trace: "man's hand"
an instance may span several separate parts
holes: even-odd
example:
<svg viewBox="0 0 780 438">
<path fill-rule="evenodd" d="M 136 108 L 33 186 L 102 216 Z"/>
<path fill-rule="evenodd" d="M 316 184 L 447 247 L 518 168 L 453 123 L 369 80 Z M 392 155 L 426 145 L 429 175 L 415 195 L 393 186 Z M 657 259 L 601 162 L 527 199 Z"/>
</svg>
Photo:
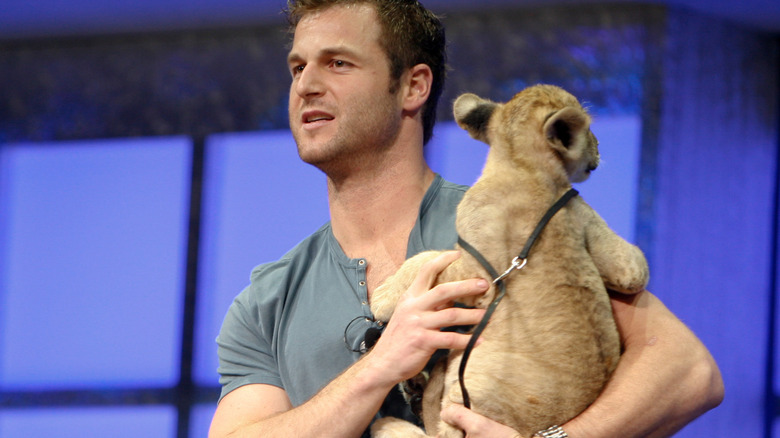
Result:
<svg viewBox="0 0 780 438">
<path fill-rule="evenodd" d="M 441 411 L 441 420 L 464 431 L 466 438 L 520 438 L 520 434 L 516 431 L 479 414 L 459 404 L 453 404 Z"/>
<path fill-rule="evenodd" d="M 482 294 L 488 290 L 489 284 L 485 279 L 474 279 L 445 283 L 434 286 L 437 276 L 451 263 L 460 257 L 458 251 L 448 251 L 424 264 L 411 286 L 401 297 L 391 318 L 384 332 L 377 343 L 364 359 L 371 361 L 379 372 L 387 379 L 391 379 L 396 383 L 410 378 L 421 372 L 433 353 L 439 349 L 465 349 L 471 335 L 452 332 L 442 332 L 440 329 L 453 326 L 477 324 L 484 315 L 485 309 L 469 309 L 452 307 L 455 300 L 462 297 Z"/>
<path fill-rule="evenodd" d="M 645 291 L 633 295 L 611 294 L 612 307 L 624 350 L 617 367 L 600 396 L 583 412 L 562 426 L 573 437 L 597 437 L 612 436 L 661 438 L 670 436 L 708 410 L 718 405 L 723 397 L 723 381 L 716 363 L 704 345 L 660 300 L 649 292 Z"/>
<path fill-rule="evenodd" d="M 328 430 L 328 436 L 357 437 L 366 429 L 390 391 L 400 382 L 414 376 L 420 372 L 437 349 L 465 348 L 471 335 L 439 331 L 443 327 L 477 324 L 485 313 L 483 309 L 450 308 L 459 297 L 484 293 L 490 285 L 484 280 L 467 280 L 433 286 L 438 274 L 459 257 L 459 252 L 445 252 L 424 265 L 414 282 L 402 296 L 383 334 L 372 349 L 362 359 L 346 370 L 307 402 L 293 409 L 284 390 L 267 385 L 246 385 L 231 392 L 219 404 L 211 427 L 211 436 L 218 437 L 228 436 L 245 437 L 269 436 L 280 437 L 321 436 L 323 430 Z"/>
</svg>

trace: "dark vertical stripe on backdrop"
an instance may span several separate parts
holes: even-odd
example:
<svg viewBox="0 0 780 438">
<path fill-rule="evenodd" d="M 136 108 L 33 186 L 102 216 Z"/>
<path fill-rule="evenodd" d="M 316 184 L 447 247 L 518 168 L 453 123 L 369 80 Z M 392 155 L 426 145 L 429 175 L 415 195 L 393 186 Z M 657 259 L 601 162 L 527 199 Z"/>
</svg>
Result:
<svg viewBox="0 0 780 438">
<path fill-rule="evenodd" d="M 177 438 L 189 438 L 190 419 L 195 391 L 192 368 L 194 343 L 196 300 L 197 302 L 197 280 L 200 234 L 202 193 L 205 147 L 205 136 L 197 136 L 193 138 L 192 153 L 192 170 L 188 234 L 185 288 L 183 307 L 183 320 L 181 338 L 180 367 L 180 375 L 177 387 Z"/>
</svg>

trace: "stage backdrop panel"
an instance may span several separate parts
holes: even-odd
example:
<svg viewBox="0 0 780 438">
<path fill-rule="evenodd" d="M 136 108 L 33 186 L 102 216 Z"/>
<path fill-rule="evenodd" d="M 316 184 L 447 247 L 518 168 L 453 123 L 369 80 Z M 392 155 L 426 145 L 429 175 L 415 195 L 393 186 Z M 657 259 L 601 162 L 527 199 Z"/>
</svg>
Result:
<svg viewBox="0 0 780 438">
<path fill-rule="evenodd" d="M 768 438 L 770 421 L 778 414 L 766 409 L 767 390 L 778 380 L 768 372 L 772 333 L 770 305 L 777 292 L 771 288 L 778 269 L 773 264 L 773 243 L 778 229 L 773 220 L 777 191 L 779 121 L 778 76 L 780 70 L 777 41 L 683 10 L 669 15 L 669 34 L 663 66 L 663 100 L 660 114 L 657 146 L 653 146 L 657 165 L 653 201 L 656 207 L 652 217 L 655 255 L 651 264 L 651 289 L 706 345 L 718 364 L 725 384 L 725 397 L 721 405 L 680 432 L 679 438 L 747 436 Z"/>
<path fill-rule="evenodd" d="M 190 182 L 191 142 L 185 137 L 3 145 L 0 149 L 0 333 L 0 388 L 5 390 L 103 388 L 121 386 L 169 386 L 178 380 L 182 304 Z"/>
<path fill-rule="evenodd" d="M 216 404 L 212 403 L 207 404 L 201 404 L 193 406 L 190 416 L 190 431 L 189 438 L 207 438 L 212 418 L 216 409 Z"/>
<path fill-rule="evenodd" d="M 176 410 L 172 407 L 118 407 L 86 408 L 31 409 L 4 411 L 0 412 L 0 436 L 7 438 L 52 437 L 64 438 L 89 437 L 135 438 L 144 437 L 176 437 Z"/>
</svg>

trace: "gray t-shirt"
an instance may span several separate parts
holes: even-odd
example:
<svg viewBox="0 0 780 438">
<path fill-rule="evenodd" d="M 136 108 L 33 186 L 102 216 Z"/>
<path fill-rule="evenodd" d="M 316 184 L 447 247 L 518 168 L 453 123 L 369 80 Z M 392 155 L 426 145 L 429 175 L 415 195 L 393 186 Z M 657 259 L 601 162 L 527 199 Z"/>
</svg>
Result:
<svg viewBox="0 0 780 438">
<path fill-rule="evenodd" d="M 327 223 L 277 261 L 259 266 L 251 273 L 251 284 L 237 296 L 229 309 L 218 337 L 219 370 L 222 396 L 245 384 L 269 384 L 285 389 L 294 407 L 304 403 L 360 357 L 360 344 L 367 329 L 373 325 L 367 296 L 365 258 L 351 259 L 345 255 Z M 457 239 L 454 225 L 456 208 L 467 187 L 446 182 L 438 174 L 422 200 L 418 220 L 409 237 L 407 258 L 424 250 L 452 249 Z"/>
</svg>

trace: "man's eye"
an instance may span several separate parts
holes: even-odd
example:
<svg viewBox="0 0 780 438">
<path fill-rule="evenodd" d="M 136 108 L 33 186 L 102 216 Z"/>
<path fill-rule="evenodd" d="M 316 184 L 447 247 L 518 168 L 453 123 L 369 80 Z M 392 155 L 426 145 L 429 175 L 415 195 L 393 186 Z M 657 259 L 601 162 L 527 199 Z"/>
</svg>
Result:
<svg viewBox="0 0 780 438">
<path fill-rule="evenodd" d="M 333 66 L 339 68 L 345 67 L 349 64 L 348 63 L 342 60 L 335 60 L 331 62 Z"/>
<path fill-rule="evenodd" d="M 305 66 L 303 65 L 299 65 L 292 67 L 291 72 L 293 76 L 294 76 L 302 72 Z"/>
</svg>

